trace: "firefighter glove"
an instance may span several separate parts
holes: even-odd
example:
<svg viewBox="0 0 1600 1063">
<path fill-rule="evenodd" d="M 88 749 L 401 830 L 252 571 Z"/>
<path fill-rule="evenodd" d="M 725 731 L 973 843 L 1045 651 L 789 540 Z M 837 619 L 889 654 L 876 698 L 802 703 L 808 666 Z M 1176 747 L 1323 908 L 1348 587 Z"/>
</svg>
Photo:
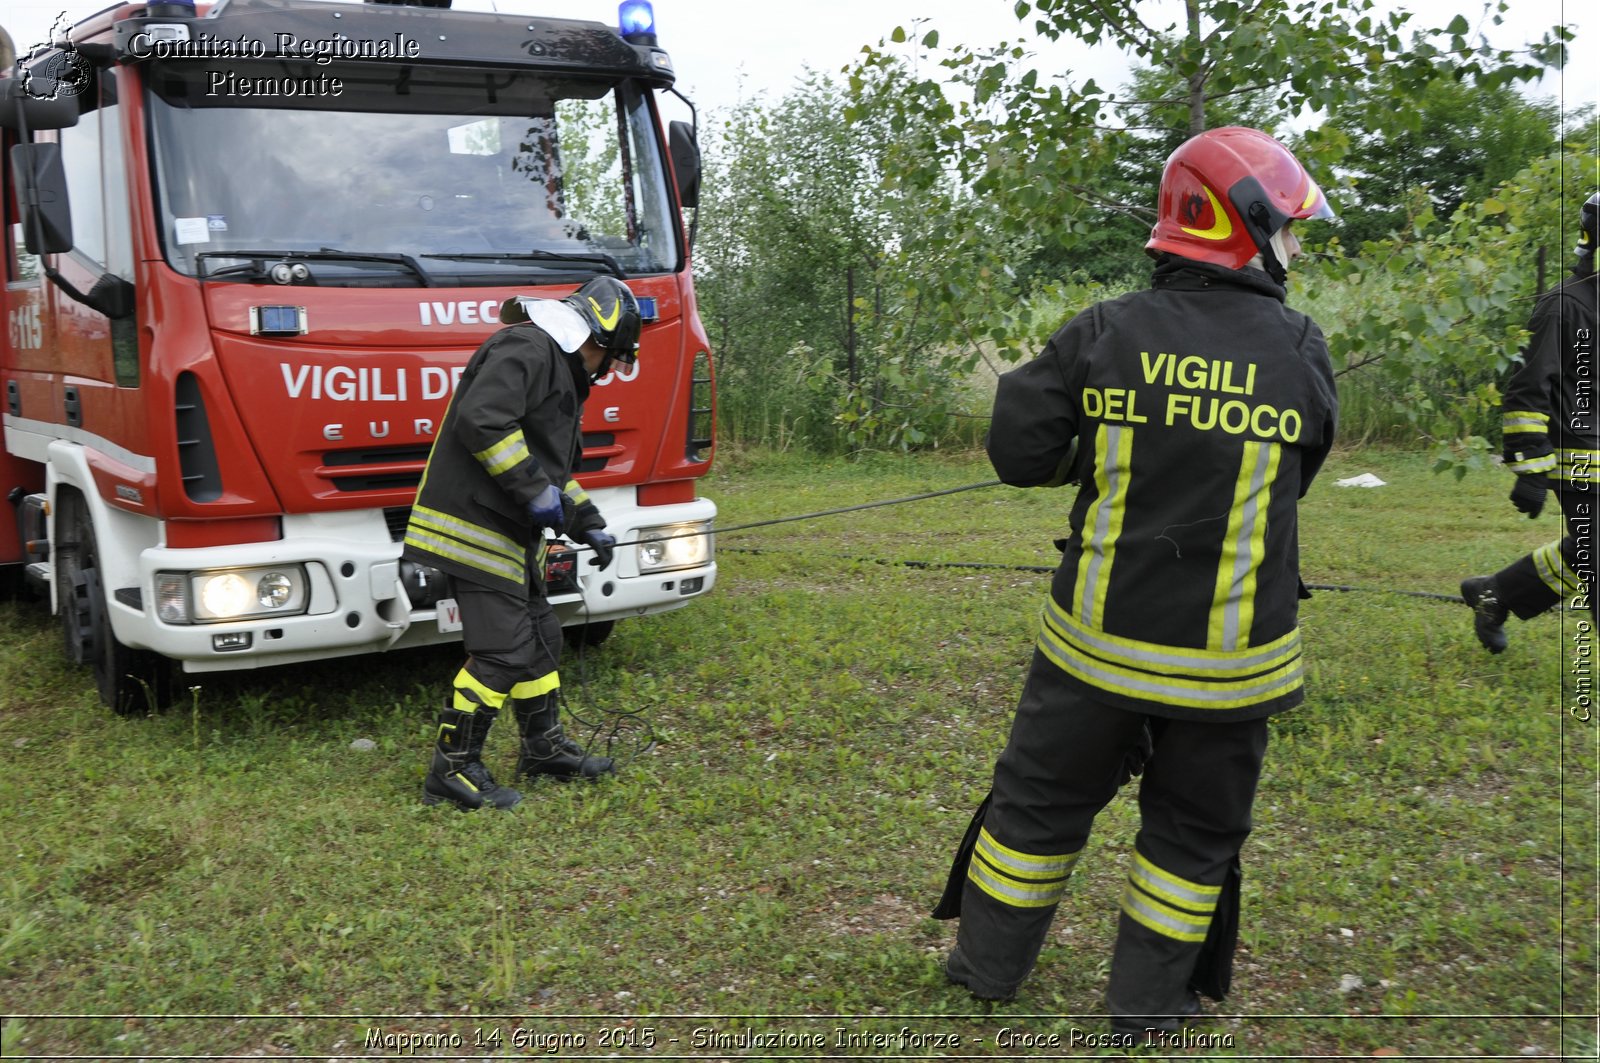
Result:
<svg viewBox="0 0 1600 1063">
<path fill-rule="evenodd" d="M 527 503 L 527 511 L 535 527 L 549 528 L 559 534 L 565 526 L 565 508 L 562 504 L 564 497 L 557 487 L 552 484 L 546 487 L 533 499 Z"/>
<path fill-rule="evenodd" d="M 1510 500 L 1517 510 L 1527 514 L 1530 519 L 1536 518 L 1542 510 L 1549 487 L 1547 479 L 1543 475 L 1525 474 L 1518 476 L 1510 495 Z"/>
<path fill-rule="evenodd" d="M 616 542 L 615 537 L 605 530 L 596 528 L 584 531 L 581 536 L 582 541 L 593 549 L 594 555 L 589 564 L 603 569 L 609 566 L 614 556 Z"/>
</svg>

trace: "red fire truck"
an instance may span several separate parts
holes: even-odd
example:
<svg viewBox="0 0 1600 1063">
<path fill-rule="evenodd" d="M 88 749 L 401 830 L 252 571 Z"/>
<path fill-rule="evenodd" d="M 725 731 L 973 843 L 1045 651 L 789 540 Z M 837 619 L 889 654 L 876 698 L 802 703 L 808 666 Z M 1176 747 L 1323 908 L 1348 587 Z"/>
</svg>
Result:
<svg viewBox="0 0 1600 1063">
<path fill-rule="evenodd" d="M 619 25 L 389 4 L 286 0 L 157 0 L 106 9 L 22 56 L 0 81 L 0 133 L 4 139 L 4 432 L 0 482 L 13 513 L 0 523 L 0 571 L 13 583 L 46 586 L 71 658 L 92 667 L 101 699 L 119 712 L 142 712 L 171 700 L 177 675 L 285 664 L 460 638 L 438 574 L 400 560 L 400 542 L 430 446 L 460 370 L 513 296 L 561 297 L 601 271 L 626 279 L 646 317 L 637 365 L 600 381 L 586 405 L 580 478 L 623 547 L 604 571 L 552 550 L 550 597 L 572 636 L 597 642 L 618 619 L 675 609 L 713 587 L 712 503 L 696 491 L 712 460 L 713 372 L 691 280 L 683 208 L 696 205 L 699 165 L 693 122 L 665 121 L 658 105 L 675 81 L 646 2 L 627 0 Z"/>
</svg>

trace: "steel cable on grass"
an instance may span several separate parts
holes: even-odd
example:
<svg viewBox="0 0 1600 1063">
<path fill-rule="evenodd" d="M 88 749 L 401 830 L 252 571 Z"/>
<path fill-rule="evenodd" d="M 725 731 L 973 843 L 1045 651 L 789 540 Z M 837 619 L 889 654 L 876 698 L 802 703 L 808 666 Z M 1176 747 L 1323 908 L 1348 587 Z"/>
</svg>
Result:
<svg viewBox="0 0 1600 1063">
<path fill-rule="evenodd" d="M 612 548 L 682 538 L 732 533 L 926 500 L 1001 485 L 1002 481 L 993 479 L 960 486 L 889 499 L 699 531 L 616 542 Z M 626 758 L 616 757 L 619 768 L 625 766 L 654 747 L 657 738 L 642 706 L 631 710 L 600 709 L 602 720 L 590 720 L 571 708 L 563 696 L 560 702 L 570 716 L 589 731 L 585 750 L 605 732 L 606 753 L 611 756 L 623 733 L 637 723 L 644 727 L 643 743 L 637 742 Z M 887 559 L 834 554 L 822 556 L 812 552 L 807 557 L 825 556 L 833 560 L 924 569 L 945 568 L 1053 574 L 1057 566 L 907 559 Z M 1332 584 L 1306 584 L 1307 590 L 1347 593 L 1384 593 L 1466 605 L 1461 596 L 1425 591 Z M 580 643 L 578 653 L 579 687 L 587 699 L 586 643 Z M 759 555 L 792 553 L 796 551 L 771 551 L 756 547 L 724 547 L 724 551 Z M 594 551 L 590 545 L 576 545 L 576 553 Z M 584 622 L 588 623 L 588 607 L 586 599 L 583 605 Z"/>
<path fill-rule="evenodd" d="M 616 542 L 615 547 L 706 535 L 718 535 L 919 501 L 1002 485 L 998 478 L 899 498 L 858 504 L 798 515 L 774 518 L 725 527 L 714 527 L 707 531 L 684 532 L 666 536 Z M 1016 565 L 978 562 L 953 562 L 918 559 L 899 560 L 836 555 L 827 555 L 830 559 L 921 568 L 945 567 L 1053 573 L 1057 566 Z M 1308 590 L 1361 593 L 1384 593 L 1465 604 L 1460 596 L 1435 592 L 1329 584 L 1306 584 Z M 732 547 L 724 549 L 730 552 L 757 554 L 769 553 L 759 548 Z M 577 552 L 592 551 L 590 546 L 578 545 Z"/>
<path fill-rule="evenodd" d="M 636 741 L 626 757 L 616 756 L 617 767 L 624 767 L 653 748 L 656 741 L 655 732 L 642 707 L 625 710 L 600 707 L 601 718 L 597 721 L 586 717 L 571 707 L 563 694 L 560 698 L 560 705 L 575 722 L 588 730 L 587 741 L 583 743 L 586 754 L 605 731 L 605 754 L 612 755 L 623 734 L 637 724 L 644 728 L 643 741 Z M 859 504 L 800 515 L 774 518 L 721 528 L 616 542 L 612 548 L 705 535 L 724 534 L 918 501 L 1000 485 L 1001 480 L 993 479 L 963 486 L 938 490 L 900 498 Z M 580 642 L 578 652 L 579 689 L 587 701 L 586 643 Z M 583 599 L 582 615 L 585 624 L 589 623 L 589 604 Z M 593 547 L 581 543 L 574 548 L 576 553 L 593 552 Z"/>
</svg>

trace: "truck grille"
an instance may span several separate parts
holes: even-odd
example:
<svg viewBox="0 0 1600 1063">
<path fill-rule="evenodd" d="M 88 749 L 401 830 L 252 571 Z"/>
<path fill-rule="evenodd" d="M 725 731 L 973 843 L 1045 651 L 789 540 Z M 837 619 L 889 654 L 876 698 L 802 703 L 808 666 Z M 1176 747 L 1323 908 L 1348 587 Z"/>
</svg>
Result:
<svg viewBox="0 0 1600 1063">
<path fill-rule="evenodd" d="M 412 506 L 384 508 L 383 512 L 384 518 L 391 541 L 396 542 L 403 541 L 412 510 Z"/>
<path fill-rule="evenodd" d="M 322 457 L 323 465 L 317 471 L 319 476 L 329 481 L 338 491 L 392 490 L 419 486 L 430 448 L 427 444 L 390 447 L 364 448 L 324 452 Z"/>
</svg>

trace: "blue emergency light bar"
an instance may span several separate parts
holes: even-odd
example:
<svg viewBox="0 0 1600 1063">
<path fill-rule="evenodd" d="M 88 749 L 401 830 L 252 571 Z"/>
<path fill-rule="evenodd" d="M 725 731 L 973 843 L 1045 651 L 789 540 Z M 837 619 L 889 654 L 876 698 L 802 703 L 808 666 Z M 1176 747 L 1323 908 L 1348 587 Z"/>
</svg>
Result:
<svg viewBox="0 0 1600 1063">
<path fill-rule="evenodd" d="M 656 28 L 651 0 L 623 0 L 618 10 L 619 35 L 630 44 L 655 46 L 657 42 Z"/>
</svg>

